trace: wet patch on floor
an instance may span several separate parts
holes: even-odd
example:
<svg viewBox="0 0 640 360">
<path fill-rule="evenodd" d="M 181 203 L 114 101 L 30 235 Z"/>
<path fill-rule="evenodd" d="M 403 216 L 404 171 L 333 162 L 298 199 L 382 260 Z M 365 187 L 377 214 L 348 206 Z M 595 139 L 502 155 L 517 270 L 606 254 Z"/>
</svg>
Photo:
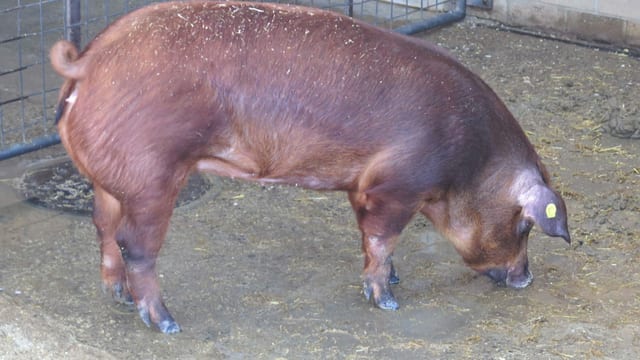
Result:
<svg viewBox="0 0 640 360">
<path fill-rule="evenodd" d="M 28 203 L 39 207 L 81 215 L 91 215 L 93 208 L 93 193 L 91 183 L 83 176 L 78 171 L 68 158 L 56 160 L 29 170 L 17 182 L 16 187 Z M 211 189 L 212 185 L 208 179 L 198 173 L 194 173 L 180 193 L 175 206 L 180 207 L 188 204 L 198 199 Z"/>
</svg>

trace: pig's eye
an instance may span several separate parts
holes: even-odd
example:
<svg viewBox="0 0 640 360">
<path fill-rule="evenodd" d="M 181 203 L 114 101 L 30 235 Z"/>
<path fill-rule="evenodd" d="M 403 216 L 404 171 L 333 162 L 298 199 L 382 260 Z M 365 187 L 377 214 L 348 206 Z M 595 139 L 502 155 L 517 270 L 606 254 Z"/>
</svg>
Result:
<svg viewBox="0 0 640 360">
<path fill-rule="evenodd" d="M 517 234 L 519 237 L 528 235 L 534 224 L 531 220 L 527 219 L 522 219 L 518 221 L 517 230 Z"/>
</svg>

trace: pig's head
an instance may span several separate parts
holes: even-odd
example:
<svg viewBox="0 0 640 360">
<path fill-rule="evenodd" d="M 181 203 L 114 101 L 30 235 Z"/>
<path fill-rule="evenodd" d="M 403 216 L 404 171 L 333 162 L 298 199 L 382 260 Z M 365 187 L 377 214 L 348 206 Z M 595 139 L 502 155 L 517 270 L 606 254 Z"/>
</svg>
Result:
<svg viewBox="0 0 640 360">
<path fill-rule="evenodd" d="M 533 279 L 529 266 L 527 254 L 527 245 L 529 233 L 534 225 L 547 235 L 561 238 L 570 243 L 570 236 L 567 225 L 567 215 L 564 200 L 544 181 L 545 176 L 533 171 L 521 171 L 514 176 L 505 176 L 499 172 L 480 182 L 470 190 L 448 194 L 445 200 L 433 207 L 427 207 L 424 211 L 438 229 L 452 242 L 467 264 L 476 271 L 486 275 L 498 283 L 517 288 L 523 288 L 529 285 Z"/>
</svg>

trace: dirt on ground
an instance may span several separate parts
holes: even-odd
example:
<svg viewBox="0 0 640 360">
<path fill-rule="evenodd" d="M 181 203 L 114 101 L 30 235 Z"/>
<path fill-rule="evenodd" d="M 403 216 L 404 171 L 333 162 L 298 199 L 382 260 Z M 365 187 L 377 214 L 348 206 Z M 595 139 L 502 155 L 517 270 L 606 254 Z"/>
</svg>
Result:
<svg viewBox="0 0 640 360">
<path fill-rule="evenodd" d="M 179 359 L 376 359 L 393 358 L 416 359 L 637 359 L 640 343 L 640 141 L 632 139 L 639 118 L 640 64 L 638 58 L 497 30 L 488 24 L 470 19 L 455 25 L 417 36 L 442 45 L 487 81 L 512 110 L 545 162 L 568 205 L 573 244 L 532 231 L 529 243 L 530 266 L 536 280 L 524 290 L 502 288 L 466 267 L 454 249 L 423 218 L 416 218 L 405 230 L 394 261 L 402 281 L 393 288 L 402 309 L 388 313 L 374 308 L 361 295 L 360 234 L 345 194 L 306 191 L 293 187 L 266 186 L 215 178 L 207 195 L 176 210 L 158 266 L 167 305 L 184 330 L 171 337 L 146 328 L 132 309 L 115 304 L 100 291 L 99 254 L 91 218 L 33 207 L 15 192 L 23 170 L 33 166 L 34 159 L 56 158 L 64 154 L 60 146 L 0 163 L 0 299 L 0 359 L 114 358 Z"/>
</svg>

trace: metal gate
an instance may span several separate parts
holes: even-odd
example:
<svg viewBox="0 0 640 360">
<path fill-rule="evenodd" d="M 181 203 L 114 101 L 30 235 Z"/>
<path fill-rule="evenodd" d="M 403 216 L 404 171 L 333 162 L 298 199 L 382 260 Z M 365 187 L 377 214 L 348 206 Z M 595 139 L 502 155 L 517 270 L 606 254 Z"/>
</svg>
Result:
<svg viewBox="0 0 640 360">
<path fill-rule="evenodd" d="M 53 121 L 57 99 L 57 91 L 62 81 L 49 67 L 48 50 L 55 41 L 64 37 L 74 42 L 80 48 L 116 18 L 134 9 L 155 1 L 147 0 L 4 0 L 0 12 L 0 160 L 19 155 L 58 143 L 59 138 Z M 401 33 L 410 34 L 460 20 L 465 16 L 466 0 L 287 0 L 275 2 L 292 3 L 334 10 Z"/>
</svg>

